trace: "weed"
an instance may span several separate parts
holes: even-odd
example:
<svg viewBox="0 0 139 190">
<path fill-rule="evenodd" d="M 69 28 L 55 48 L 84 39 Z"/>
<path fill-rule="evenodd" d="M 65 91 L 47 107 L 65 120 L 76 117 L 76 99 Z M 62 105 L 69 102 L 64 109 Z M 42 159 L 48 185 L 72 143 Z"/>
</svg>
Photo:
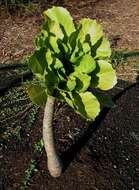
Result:
<svg viewBox="0 0 139 190">
<path fill-rule="evenodd" d="M 41 138 L 40 140 L 36 142 L 34 147 L 35 151 L 36 152 L 41 154 L 43 151 L 44 144 L 43 143 L 43 139 Z"/>
<path fill-rule="evenodd" d="M 28 168 L 25 172 L 25 176 L 22 183 L 20 187 L 20 190 L 26 190 L 30 184 L 31 178 L 33 177 L 34 173 L 38 171 L 37 168 L 37 159 L 32 159 Z M 43 147 L 44 147 L 42 138 L 40 139 L 36 142 L 34 146 L 34 150 L 35 154 L 39 154 L 41 155 L 43 151 Z"/>
<path fill-rule="evenodd" d="M 34 173 L 37 172 L 37 161 L 35 160 L 31 160 L 31 162 L 28 168 L 25 172 L 25 176 L 22 184 L 20 188 L 20 190 L 26 190 L 28 187 L 30 183 L 30 181 Z"/>
<path fill-rule="evenodd" d="M 116 50 L 118 51 L 113 51 L 111 58 L 112 60 L 113 66 L 114 68 L 122 64 L 125 64 L 129 58 L 137 57 L 138 56 L 139 58 L 139 51 L 128 51 L 128 52 L 124 50 Z"/>
</svg>

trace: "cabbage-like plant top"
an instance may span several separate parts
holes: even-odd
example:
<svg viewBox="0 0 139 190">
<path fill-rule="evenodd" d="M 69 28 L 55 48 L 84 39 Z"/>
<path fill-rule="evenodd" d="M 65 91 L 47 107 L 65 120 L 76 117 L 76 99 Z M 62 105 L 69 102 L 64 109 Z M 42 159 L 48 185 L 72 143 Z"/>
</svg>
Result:
<svg viewBox="0 0 139 190">
<path fill-rule="evenodd" d="M 109 97 L 103 96 L 101 92 L 111 89 L 117 83 L 116 74 L 110 62 L 111 51 L 110 44 L 103 31 L 101 26 L 94 20 L 87 18 L 82 19 L 76 27 L 71 16 L 65 8 L 61 7 L 54 7 L 44 12 L 45 21 L 41 31 L 36 39 L 36 50 L 30 59 L 29 66 L 38 79 L 38 82 L 29 86 L 28 91 L 32 101 L 40 105 L 45 104 L 48 96 L 52 96 L 62 101 L 66 102 L 78 113 L 79 113 L 86 118 L 94 120 L 100 111 L 100 106 L 106 104 L 110 106 L 112 104 Z"/>
</svg>

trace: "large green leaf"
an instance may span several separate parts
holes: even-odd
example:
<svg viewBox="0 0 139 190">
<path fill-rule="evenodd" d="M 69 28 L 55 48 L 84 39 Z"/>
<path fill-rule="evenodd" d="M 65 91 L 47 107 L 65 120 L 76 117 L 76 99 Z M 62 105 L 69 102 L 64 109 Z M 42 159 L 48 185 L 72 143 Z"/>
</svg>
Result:
<svg viewBox="0 0 139 190">
<path fill-rule="evenodd" d="M 84 42 L 86 38 L 87 34 L 91 35 L 90 36 L 91 45 L 94 45 L 103 35 L 103 31 L 101 25 L 100 25 L 95 21 L 97 20 L 88 19 L 90 18 L 84 18 L 86 19 L 82 19 L 80 22 L 81 27 L 82 26 L 78 37 L 82 43 L 83 42 Z"/>
<path fill-rule="evenodd" d="M 76 72 L 72 74 L 76 77 L 76 86 L 75 90 L 79 92 L 85 92 L 88 88 L 90 86 L 91 76 L 88 75 L 83 73 Z"/>
<path fill-rule="evenodd" d="M 100 88 L 102 90 L 108 90 L 114 87 L 117 82 L 116 73 L 114 69 L 113 69 L 111 64 L 108 61 L 104 60 L 98 60 L 97 65 L 96 71 L 93 72 L 91 82 L 91 86 L 93 87 Z"/>
<path fill-rule="evenodd" d="M 48 11 L 44 11 L 44 16 L 52 21 L 53 21 L 59 25 L 60 27 L 62 26 L 63 28 L 61 29 L 65 30 L 65 31 L 68 36 L 74 31 L 75 31 L 75 29 L 74 25 L 73 20 L 70 14 L 65 8 L 61 7 L 57 7 L 53 6 L 52 8 L 47 10 Z M 54 33 L 57 35 L 56 33 L 57 31 Z"/>
<path fill-rule="evenodd" d="M 73 97 L 76 108 L 78 113 L 79 113 L 84 117 L 88 119 L 94 120 L 99 113 L 100 111 L 100 106 L 99 102 L 95 96 L 90 92 L 89 93 L 88 91 L 83 93 L 77 94 L 73 94 Z"/>
<path fill-rule="evenodd" d="M 43 75 L 44 71 L 44 70 L 47 66 L 47 63 L 45 57 L 45 50 L 43 47 L 42 49 L 35 51 L 34 54 L 30 57 L 29 62 L 29 66 L 31 69 L 33 73 L 38 74 L 36 73 Z"/>
<path fill-rule="evenodd" d="M 32 102 L 36 104 L 42 106 L 43 104 L 44 106 L 47 100 L 47 96 L 46 92 L 44 88 L 36 84 L 31 84 L 33 85 L 28 85 L 27 90 L 30 98 Z"/>
<path fill-rule="evenodd" d="M 77 61 L 79 57 L 81 57 L 84 53 L 88 53 L 92 51 L 92 47 L 94 47 L 96 52 L 96 49 L 100 46 L 101 42 L 102 41 L 100 41 L 104 34 L 103 33 L 102 27 L 96 21 L 96 20 L 89 19 L 85 18 L 80 21 L 80 26 L 79 24 L 78 32 L 76 38 L 76 45 L 74 44 L 75 47 L 70 59 L 73 63 Z M 74 35 L 73 36 L 74 38 Z"/>
<path fill-rule="evenodd" d="M 59 24 L 55 22 L 50 20 L 49 22 L 48 20 L 49 35 L 49 43 L 53 49 L 53 51 L 59 53 L 60 52 L 57 42 L 59 39 L 63 39 L 64 37 L 64 35 L 61 30 Z"/>
<path fill-rule="evenodd" d="M 75 63 L 75 71 L 83 73 L 90 73 L 95 69 L 96 65 L 95 61 L 91 55 L 87 54 L 85 55 L 81 58 Z"/>
<path fill-rule="evenodd" d="M 94 58 L 97 58 L 102 57 L 100 58 L 105 57 L 103 58 L 107 57 L 110 57 L 111 55 L 111 51 L 112 53 L 110 46 L 110 44 L 107 38 L 103 38 L 102 41 L 101 45 L 97 48 L 96 53 L 96 57 Z"/>
</svg>

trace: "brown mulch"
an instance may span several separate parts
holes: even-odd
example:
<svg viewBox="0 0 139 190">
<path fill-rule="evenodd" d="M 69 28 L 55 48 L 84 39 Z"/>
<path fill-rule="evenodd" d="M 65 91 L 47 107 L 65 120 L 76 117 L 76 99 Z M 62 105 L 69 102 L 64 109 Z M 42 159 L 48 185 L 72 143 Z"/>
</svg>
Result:
<svg viewBox="0 0 139 190">
<path fill-rule="evenodd" d="M 65 2 L 60 4 L 67 8 L 68 8 L 75 20 L 80 20 L 81 18 L 88 17 L 98 20 L 103 26 L 106 32 L 111 39 L 115 40 L 117 50 L 118 49 L 125 49 L 132 50 L 139 49 L 139 0 L 121 0 L 123 1 L 117 0 L 85 0 L 87 1 L 79 0 L 70 0 Z M 41 14 L 37 14 L 34 16 L 27 16 L 29 17 L 24 16 L 20 17 L 14 16 L 4 16 L 1 13 L 0 20 L 1 25 L 0 30 L 0 63 L 8 61 L 12 59 L 20 59 L 24 56 L 22 55 L 26 55 L 32 51 L 34 46 L 33 44 L 33 40 L 35 36 L 39 30 L 42 19 Z M 47 9 L 48 5 L 47 2 L 43 9 Z"/>
</svg>

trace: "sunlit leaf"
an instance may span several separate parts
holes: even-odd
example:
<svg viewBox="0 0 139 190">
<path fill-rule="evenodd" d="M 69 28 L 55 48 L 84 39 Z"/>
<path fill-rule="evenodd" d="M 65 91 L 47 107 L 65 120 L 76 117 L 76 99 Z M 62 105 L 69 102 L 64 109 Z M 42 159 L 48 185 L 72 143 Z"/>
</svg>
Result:
<svg viewBox="0 0 139 190">
<path fill-rule="evenodd" d="M 100 104 L 96 97 L 90 92 L 86 92 L 82 93 L 73 95 L 75 104 L 77 107 L 77 111 L 82 115 L 88 119 L 94 120 L 99 113 L 100 111 Z"/>
<path fill-rule="evenodd" d="M 61 26 L 63 26 L 65 31 L 68 36 L 74 31 L 75 31 L 75 29 L 74 25 L 73 20 L 70 14 L 65 8 L 61 7 L 57 7 L 53 6 L 52 8 L 47 10 L 48 11 L 44 11 L 44 15 L 47 19 L 48 16 L 48 18 Z"/>
<path fill-rule="evenodd" d="M 84 18 L 86 19 L 82 19 L 80 22 L 81 27 L 82 25 L 79 35 L 79 40 L 80 38 L 81 42 L 84 42 L 88 33 L 90 35 L 90 39 L 91 45 L 94 45 L 103 35 L 103 31 L 101 25 L 96 22 L 96 20 L 88 19 L 90 18 Z"/>
<path fill-rule="evenodd" d="M 111 50 L 109 41 L 105 38 L 104 37 L 101 44 L 96 51 L 96 57 L 94 58 L 97 58 L 102 57 L 100 58 L 105 57 L 103 58 L 107 57 L 107 58 L 111 56 L 111 52 L 113 52 Z"/>
<path fill-rule="evenodd" d="M 97 65 L 96 73 L 94 72 L 92 76 L 91 82 L 91 86 L 94 87 L 100 88 L 102 90 L 108 90 L 114 87 L 117 82 L 116 73 L 114 69 L 113 69 L 111 64 L 108 61 L 104 60 L 98 60 Z"/>
<path fill-rule="evenodd" d="M 85 55 L 75 63 L 75 71 L 76 71 L 84 73 L 90 73 L 95 69 L 96 65 L 95 61 L 91 55 L 87 54 Z"/>
<path fill-rule="evenodd" d="M 67 82 L 67 88 L 71 91 L 75 89 L 76 85 L 76 78 L 73 76 L 69 77 L 69 78 Z"/>
<path fill-rule="evenodd" d="M 75 90 L 79 92 L 85 92 L 88 88 L 90 86 L 91 76 L 88 75 L 84 73 L 75 72 L 72 74 L 75 78 L 76 76 L 76 86 Z"/>
</svg>

